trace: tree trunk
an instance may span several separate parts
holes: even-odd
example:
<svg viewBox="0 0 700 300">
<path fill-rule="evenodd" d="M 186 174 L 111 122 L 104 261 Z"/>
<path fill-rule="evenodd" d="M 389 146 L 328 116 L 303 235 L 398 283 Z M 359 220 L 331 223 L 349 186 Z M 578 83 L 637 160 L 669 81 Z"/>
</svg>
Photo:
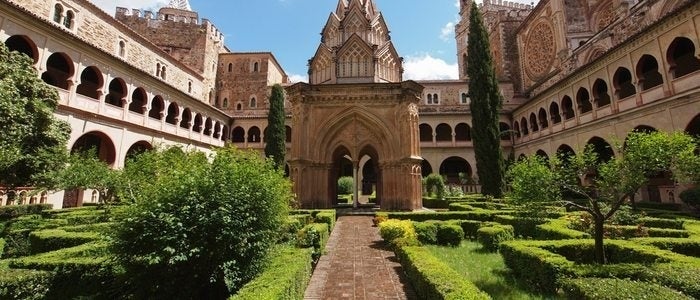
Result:
<svg viewBox="0 0 700 300">
<path fill-rule="evenodd" d="M 604 246 L 604 218 L 601 216 L 594 216 L 595 220 L 595 257 L 596 263 L 601 264 L 606 264 L 607 262 Z"/>
<path fill-rule="evenodd" d="M 628 195 L 630 196 L 629 197 L 631 205 L 632 210 L 635 210 L 636 212 L 637 208 L 635 198 L 635 194 L 633 193 Z"/>
</svg>

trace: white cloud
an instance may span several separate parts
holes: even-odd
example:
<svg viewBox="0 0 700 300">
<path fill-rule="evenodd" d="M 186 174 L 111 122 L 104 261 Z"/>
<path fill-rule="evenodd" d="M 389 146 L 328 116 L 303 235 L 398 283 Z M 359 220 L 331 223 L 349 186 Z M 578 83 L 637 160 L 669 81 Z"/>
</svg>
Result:
<svg viewBox="0 0 700 300">
<path fill-rule="evenodd" d="M 458 68 L 457 64 L 449 64 L 445 61 L 441 59 L 432 57 L 430 54 L 426 54 L 416 57 L 408 57 L 404 63 L 404 79 L 411 80 L 435 80 L 458 79 Z"/>
<path fill-rule="evenodd" d="M 306 75 L 293 74 L 289 74 L 288 76 L 291 83 L 306 82 L 308 82 L 308 76 Z"/>
<path fill-rule="evenodd" d="M 454 22 L 448 22 L 441 30 L 440 38 L 445 41 L 449 41 L 450 39 L 454 37 L 454 35 L 453 35 L 456 23 Z"/>
<path fill-rule="evenodd" d="M 124 7 L 130 9 L 156 9 L 161 7 L 169 3 L 169 0 L 89 0 L 92 2 L 103 10 L 111 15 L 115 13 L 117 7 Z"/>
</svg>

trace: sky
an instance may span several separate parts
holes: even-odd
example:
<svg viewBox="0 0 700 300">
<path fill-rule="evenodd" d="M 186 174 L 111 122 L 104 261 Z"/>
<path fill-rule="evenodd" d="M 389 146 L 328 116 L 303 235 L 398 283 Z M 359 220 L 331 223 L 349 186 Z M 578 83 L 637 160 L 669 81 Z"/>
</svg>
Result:
<svg viewBox="0 0 700 300">
<path fill-rule="evenodd" d="M 198 12 L 200 17 L 208 19 L 224 34 L 227 47 L 234 52 L 267 51 L 272 52 L 292 81 L 306 81 L 308 69 L 308 61 L 314 54 L 320 43 L 320 33 L 330 14 L 336 7 L 339 0 L 189 0 L 193 10 Z M 422 80 L 439 79 L 454 79 L 458 77 L 457 57 L 454 36 L 454 26 L 458 21 L 458 0 L 374 0 L 383 15 L 391 32 L 392 40 L 398 52 L 404 59 L 404 79 Z M 89 0 L 113 16 L 116 7 L 148 9 L 155 11 L 160 7 L 167 4 L 170 0 Z"/>
</svg>

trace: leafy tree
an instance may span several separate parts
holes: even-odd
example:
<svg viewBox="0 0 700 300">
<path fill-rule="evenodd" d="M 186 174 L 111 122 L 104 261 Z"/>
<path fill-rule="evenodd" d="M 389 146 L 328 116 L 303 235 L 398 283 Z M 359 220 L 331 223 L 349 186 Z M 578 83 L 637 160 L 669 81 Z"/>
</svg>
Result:
<svg viewBox="0 0 700 300">
<path fill-rule="evenodd" d="M 504 169 L 503 156 L 500 141 L 499 114 L 502 107 L 502 99 L 493 64 L 493 59 L 489 47 L 489 37 L 483 22 L 482 16 L 477 5 L 472 3 L 470 13 L 468 53 L 467 64 L 467 73 L 469 77 L 469 92 L 471 100 L 470 107 L 473 124 L 472 129 L 477 171 L 483 194 L 499 198 L 503 195 L 502 189 L 503 185 Z"/>
<path fill-rule="evenodd" d="M 268 125 L 266 135 L 267 143 L 266 141 L 265 154 L 266 156 L 272 158 L 277 169 L 284 169 L 285 163 L 286 141 L 285 113 L 284 106 L 284 92 L 282 86 L 277 84 L 272 87 L 272 94 L 270 98 L 270 108 L 268 116 Z"/>
<path fill-rule="evenodd" d="M 47 175 L 63 166 L 67 155 L 66 145 L 70 131 L 70 127 L 67 123 L 57 120 L 53 114 L 58 104 L 58 94 L 55 89 L 47 85 L 40 80 L 30 58 L 17 52 L 11 52 L 1 43 L 0 48 L 0 133 L 0 185 L 9 189 L 19 186 L 26 186 L 51 185 L 53 178 Z"/>
<path fill-rule="evenodd" d="M 68 190 L 81 189 L 79 190 L 91 189 L 96 190 L 99 194 L 99 204 L 109 204 L 115 202 L 115 196 L 122 178 L 121 171 L 112 169 L 109 165 L 99 159 L 94 148 L 88 151 L 71 154 L 68 161 L 69 161 L 65 168 L 55 172 L 52 176 L 56 181 L 56 187 L 63 190 Z"/>
<path fill-rule="evenodd" d="M 426 189 L 429 195 L 432 195 L 435 190 L 435 197 L 439 200 L 443 200 L 444 198 L 446 188 L 443 177 L 440 174 L 434 173 L 429 175 L 424 179 L 425 183 Z"/>
<path fill-rule="evenodd" d="M 288 212 L 287 200 L 291 198 L 290 184 L 269 160 L 261 159 L 257 152 L 245 152 L 231 148 L 217 150 L 216 155 L 209 159 L 204 154 L 169 150 L 144 154 L 129 165 L 125 173 L 146 170 L 137 176 L 153 175 L 146 183 L 135 182 L 130 195 L 134 203 L 128 206 L 113 235 L 113 252 L 125 271 L 127 298 L 152 298 L 154 294 L 167 299 L 210 299 L 225 298 L 255 276 L 261 269 L 263 259 L 274 242 Z"/>
<path fill-rule="evenodd" d="M 575 207 L 588 213 L 594 221 L 595 255 L 596 261 L 602 264 L 607 262 L 604 249 L 604 225 L 634 193 L 647 183 L 650 176 L 661 173 L 671 173 L 677 181 L 683 182 L 695 180 L 700 169 L 700 158 L 694 152 L 696 145 L 693 138 L 683 133 L 634 133 L 629 135 L 623 146 L 617 146 L 620 155 L 607 162 L 601 161 L 591 146 L 567 159 L 553 158 L 546 162 L 541 158 L 534 156 L 515 163 L 508 173 L 512 188 L 511 200 L 521 204 L 537 205 L 560 201 L 565 205 Z M 562 192 L 569 192 L 587 200 L 585 204 L 579 204 L 562 199 Z M 593 174 L 593 180 L 586 179 Z"/>
</svg>

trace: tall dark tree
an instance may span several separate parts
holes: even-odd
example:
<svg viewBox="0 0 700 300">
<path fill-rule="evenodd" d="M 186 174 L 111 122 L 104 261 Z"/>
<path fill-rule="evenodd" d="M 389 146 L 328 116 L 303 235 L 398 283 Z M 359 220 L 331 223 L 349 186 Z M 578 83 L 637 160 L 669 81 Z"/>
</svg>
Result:
<svg viewBox="0 0 700 300">
<path fill-rule="evenodd" d="M 285 162 L 285 158 L 286 146 L 285 142 L 286 138 L 285 115 L 284 104 L 284 92 L 282 87 L 278 83 L 272 87 L 272 93 L 270 99 L 270 107 L 268 117 L 268 126 L 265 135 L 266 138 L 265 155 L 273 159 L 275 166 L 278 170 L 284 168 Z"/>
<path fill-rule="evenodd" d="M 20 186 L 50 186 L 52 179 L 48 174 L 63 167 L 67 156 L 66 144 L 70 133 L 70 128 L 67 123 L 57 120 L 53 114 L 58 104 L 58 94 L 55 89 L 47 85 L 40 80 L 31 60 L 28 56 L 15 52 L 10 52 L 4 44 L 0 43 L 0 187 L 9 188 Z"/>
<path fill-rule="evenodd" d="M 499 114 L 502 107 L 502 99 L 493 64 L 493 59 L 489 47 L 489 37 L 483 22 L 482 16 L 476 4 L 472 2 L 471 6 L 468 42 L 467 74 L 469 78 L 469 92 L 471 100 L 470 106 L 473 123 L 473 140 L 475 152 L 477 171 L 482 188 L 482 193 L 496 197 L 503 197 L 502 189 L 504 180 L 504 165 L 502 151 L 500 144 Z"/>
</svg>

